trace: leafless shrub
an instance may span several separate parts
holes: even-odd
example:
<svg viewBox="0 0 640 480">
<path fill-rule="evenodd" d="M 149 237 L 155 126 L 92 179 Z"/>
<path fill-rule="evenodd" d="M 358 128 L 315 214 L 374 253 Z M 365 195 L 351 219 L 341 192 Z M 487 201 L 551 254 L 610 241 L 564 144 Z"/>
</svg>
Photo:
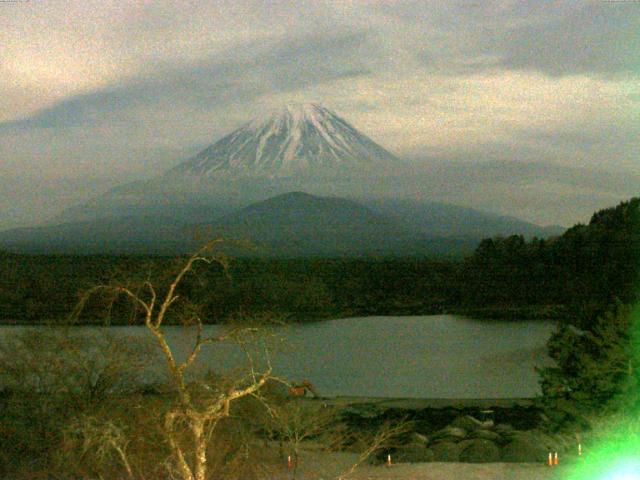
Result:
<svg viewBox="0 0 640 480">
<path fill-rule="evenodd" d="M 69 422 L 82 415 L 97 409 L 109 399 L 129 394 L 137 387 L 142 366 L 151 358 L 151 349 L 147 342 L 130 339 L 124 342 L 121 336 L 93 330 L 46 327 L 18 330 L 0 338 L 0 383 L 3 391 L 0 424 L 0 449 L 4 452 L 11 452 L 0 466 L 0 471 L 12 472 L 10 476 L 19 470 L 22 475 L 27 471 L 42 470 L 51 473 L 59 450 L 64 447 L 62 432 Z"/>
<path fill-rule="evenodd" d="M 105 332 L 71 330 L 67 328 L 40 327 L 36 329 L 30 329 L 0 339 L 0 380 L 4 389 L 38 395 L 48 399 L 64 396 L 65 403 L 81 407 L 101 401 L 110 395 L 126 393 L 138 387 L 144 366 L 152 359 L 152 346 L 146 341 Z"/>
<path fill-rule="evenodd" d="M 361 439 L 366 446 L 360 453 L 356 461 L 343 473 L 336 477 L 337 480 L 344 480 L 351 476 L 361 464 L 365 462 L 373 455 L 384 448 L 388 448 L 395 445 L 395 441 L 400 437 L 411 431 L 412 427 L 411 423 L 405 419 L 397 422 L 386 422 L 378 429 L 372 437 Z"/>
<path fill-rule="evenodd" d="M 304 441 L 324 435 L 334 427 L 338 419 L 336 410 L 320 402 L 314 401 L 309 402 L 298 398 L 293 398 L 286 401 L 277 403 L 262 400 L 266 411 L 262 416 L 264 429 L 269 437 L 278 439 L 280 447 L 280 455 L 292 455 L 293 465 L 292 477 L 296 479 L 298 466 L 300 461 L 300 449 Z"/>
<path fill-rule="evenodd" d="M 126 426 L 118 424 L 111 420 L 105 420 L 90 416 L 82 415 L 67 425 L 63 433 L 63 442 L 66 448 L 73 451 L 94 468 L 98 472 L 114 462 L 120 464 L 124 469 L 128 478 L 133 480 L 134 474 L 129 459 L 128 448 L 130 441 Z"/>
</svg>

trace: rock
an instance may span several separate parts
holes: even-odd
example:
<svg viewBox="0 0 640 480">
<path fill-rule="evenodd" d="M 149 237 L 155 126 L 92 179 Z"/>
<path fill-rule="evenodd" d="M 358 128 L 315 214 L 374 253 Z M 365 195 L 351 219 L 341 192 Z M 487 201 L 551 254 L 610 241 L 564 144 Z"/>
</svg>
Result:
<svg viewBox="0 0 640 480">
<path fill-rule="evenodd" d="M 499 424 L 495 426 L 493 430 L 497 433 L 505 437 L 510 437 L 515 431 L 515 430 L 511 425 L 507 424 Z"/>
<path fill-rule="evenodd" d="M 541 463 L 547 461 L 548 450 L 540 445 L 533 444 L 525 438 L 517 438 L 512 441 L 503 447 L 502 452 L 501 461 L 505 462 L 524 463 Z"/>
<path fill-rule="evenodd" d="M 467 430 L 458 427 L 448 426 L 430 436 L 430 441 L 444 441 L 451 440 L 455 441 L 463 439 L 467 436 Z"/>
<path fill-rule="evenodd" d="M 460 428 L 470 432 L 478 429 L 485 428 L 485 424 L 479 420 L 469 415 L 461 416 L 454 419 L 450 426 Z"/>
<path fill-rule="evenodd" d="M 428 445 L 429 441 L 428 437 L 425 435 L 415 432 L 410 435 L 410 443 L 420 444 L 426 446 Z"/>
<path fill-rule="evenodd" d="M 499 447 L 492 441 L 484 439 L 472 439 L 460 443 L 461 451 L 459 457 L 460 461 L 470 463 L 487 463 L 498 462 L 501 457 L 501 452 Z"/>
<path fill-rule="evenodd" d="M 549 440 L 548 439 L 548 444 L 552 447 L 553 451 L 556 451 L 560 453 L 570 452 L 573 453 L 577 452 L 577 445 L 578 443 L 574 435 L 570 435 L 557 433 L 545 433 L 536 431 L 537 434 L 546 436 Z"/>
<path fill-rule="evenodd" d="M 504 437 L 497 433 L 493 431 L 489 430 L 480 429 L 474 431 L 469 434 L 469 439 L 483 439 L 491 441 L 500 445 L 506 444 Z"/>
<path fill-rule="evenodd" d="M 533 444 L 539 445 L 544 448 L 548 451 L 558 451 L 561 447 L 561 443 L 557 440 L 539 430 L 531 430 L 527 431 L 517 431 L 512 434 L 512 439 L 523 439 Z"/>
<path fill-rule="evenodd" d="M 432 445 L 430 448 L 434 455 L 434 461 L 447 462 L 458 462 L 459 460 L 461 449 L 460 444 L 448 441 L 442 441 Z"/>
<path fill-rule="evenodd" d="M 346 445 L 340 445 L 338 448 L 343 451 L 354 453 L 362 453 L 370 447 L 370 442 L 363 438 L 359 438 L 352 442 Z"/>
<path fill-rule="evenodd" d="M 482 428 L 486 429 L 490 429 L 494 427 L 494 421 L 490 419 L 483 421 L 481 421 Z"/>
<path fill-rule="evenodd" d="M 423 444 L 409 443 L 411 444 L 404 445 L 398 448 L 394 454 L 392 454 L 392 462 L 397 463 L 414 463 L 431 462 L 434 458 L 434 453 Z"/>
<path fill-rule="evenodd" d="M 365 419 L 372 419 L 377 417 L 385 411 L 378 406 L 370 403 L 363 403 L 361 404 L 353 404 L 346 407 L 342 409 L 343 415 L 349 415 L 359 417 Z"/>
</svg>

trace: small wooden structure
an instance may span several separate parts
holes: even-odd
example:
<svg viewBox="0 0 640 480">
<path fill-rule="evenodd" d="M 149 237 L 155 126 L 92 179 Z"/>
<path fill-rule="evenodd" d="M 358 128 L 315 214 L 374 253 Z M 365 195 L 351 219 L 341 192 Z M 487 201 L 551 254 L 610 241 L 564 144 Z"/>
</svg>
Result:
<svg viewBox="0 0 640 480">
<path fill-rule="evenodd" d="M 306 396 L 307 392 L 310 392 L 314 398 L 320 398 L 317 391 L 312 383 L 308 380 L 303 380 L 301 384 L 293 384 L 289 389 L 289 395 L 293 397 L 301 397 Z"/>
</svg>

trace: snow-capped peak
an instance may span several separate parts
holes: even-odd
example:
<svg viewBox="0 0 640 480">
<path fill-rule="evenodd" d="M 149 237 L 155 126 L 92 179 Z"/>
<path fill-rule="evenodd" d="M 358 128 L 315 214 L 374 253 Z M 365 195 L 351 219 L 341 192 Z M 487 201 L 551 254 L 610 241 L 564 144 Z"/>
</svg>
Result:
<svg viewBox="0 0 640 480">
<path fill-rule="evenodd" d="M 260 126 L 268 122 L 277 122 L 290 121 L 296 124 L 302 121 L 316 119 L 331 112 L 319 105 L 314 103 L 293 103 L 284 105 L 277 109 L 273 110 L 265 116 L 254 119 L 249 125 Z"/>
<path fill-rule="evenodd" d="M 251 176 L 285 176 L 302 172 L 312 173 L 318 169 L 326 170 L 337 166 L 360 167 L 398 161 L 396 157 L 364 135 L 328 109 L 313 103 L 287 105 L 263 117 L 257 118 L 213 144 L 195 156 L 179 165 L 171 172 L 200 176 L 246 175 Z"/>
</svg>

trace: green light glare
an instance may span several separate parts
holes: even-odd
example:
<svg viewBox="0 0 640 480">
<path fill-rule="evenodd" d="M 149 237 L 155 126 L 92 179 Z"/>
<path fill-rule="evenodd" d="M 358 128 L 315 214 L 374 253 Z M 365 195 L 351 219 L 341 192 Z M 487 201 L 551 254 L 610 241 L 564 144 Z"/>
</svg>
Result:
<svg viewBox="0 0 640 480">
<path fill-rule="evenodd" d="M 636 459 L 622 462 L 618 465 L 608 474 L 602 480 L 638 480 L 640 477 L 640 461 Z"/>
<path fill-rule="evenodd" d="M 566 477 L 566 480 L 640 480 L 640 438 L 633 436 L 625 440 L 622 436 L 603 443 L 593 451 L 587 453 L 575 463 Z"/>
<path fill-rule="evenodd" d="M 562 480 L 640 480 L 640 413 L 639 407 L 640 391 L 638 381 L 640 365 L 640 304 L 636 304 L 629 314 L 629 387 L 626 392 L 624 406 L 617 414 L 599 419 L 593 427 L 599 434 L 593 445 L 585 446 L 583 456 L 576 458 Z"/>
</svg>

